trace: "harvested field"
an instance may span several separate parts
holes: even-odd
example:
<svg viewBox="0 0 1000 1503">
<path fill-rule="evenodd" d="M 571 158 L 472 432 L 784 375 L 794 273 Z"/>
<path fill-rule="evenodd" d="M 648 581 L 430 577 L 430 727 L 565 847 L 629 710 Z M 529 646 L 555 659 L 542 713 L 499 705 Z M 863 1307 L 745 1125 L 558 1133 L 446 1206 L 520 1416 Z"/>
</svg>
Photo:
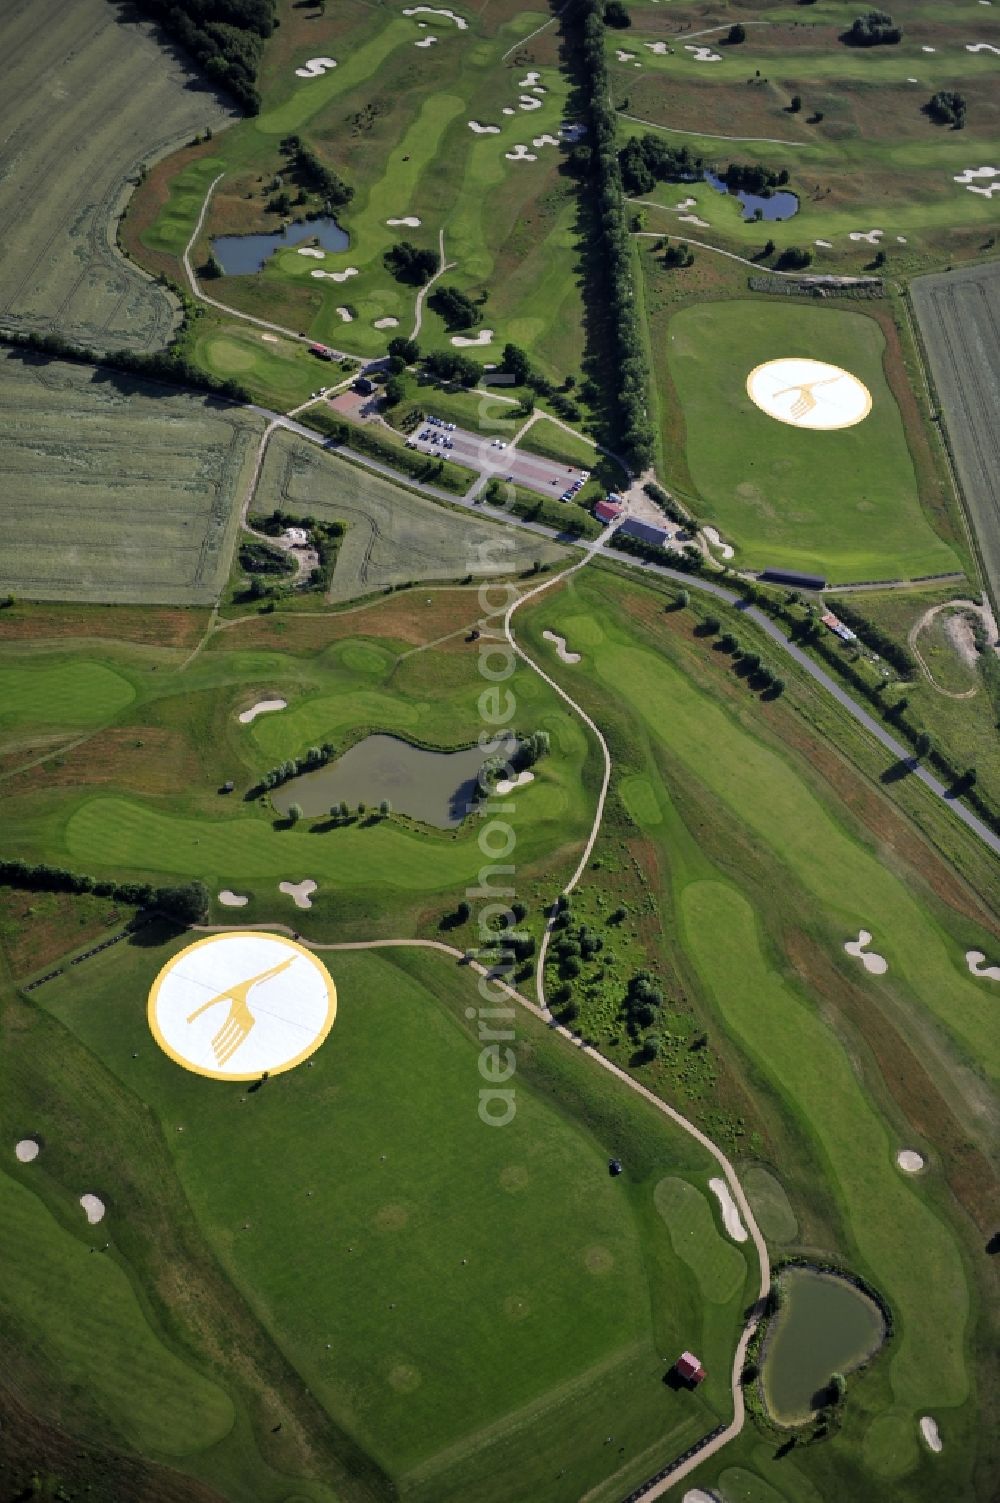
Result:
<svg viewBox="0 0 1000 1503">
<path fill-rule="evenodd" d="M 1000 436 L 996 416 L 996 394 L 1000 376 L 1000 346 L 996 337 L 1000 318 L 1000 265 L 993 263 L 921 278 L 911 284 L 911 294 L 965 498 L 968 517 L 976 536 L 987 585 L 995 606 L 1000 600 Z"/>
<path fill-rule="evenodd" d="M 248 411 L 101 368 L 59 362 L 31 355 L 5 353 L 0 360 L 0 403 L 7 481 L 0 535 L 0 589 L 31 598 L 123 603 L 204 604 L 214 601 L 227 576 L 236 524 L 236 504 L 249 478 L 262 421 Z"/>
<path fill-rule="evenodd" d="M 154 26 L 136 22 L 104 0 L 15 0 L 3 7 L 5 84 L 0 120 L 6 166 L 0 185 L 0 213 L 5 231 L 5 251 L 0 270 L 0 327 L 52 331 L 97 348 L 159 349 L 169 341 L 177 319 L 177 301 L 118 253 L 114 225 L 142 165 L 178 146 L 195 131 L 224 124 L 230 116 L 214 94 L 175 53 L 158 44 Z"/>
<path fill-rule="evenodd" d="M 552 564 L 566 557 L 565 550 L 547 540 L 451 512 L 289 434 L 278 433 L 269 446 L 253 509 L 263 515 L 278 506 L 289 513 L 343 521 L 348 529 L 339 551 L 329 599 L 341 602 L 415 580 L 461 579 L 480 571 L 481 546 L 496 540 L 488 555 L 495 575 L 497 567 L 512 574 L 530 568 L 536 559 Z"/>
</svg>

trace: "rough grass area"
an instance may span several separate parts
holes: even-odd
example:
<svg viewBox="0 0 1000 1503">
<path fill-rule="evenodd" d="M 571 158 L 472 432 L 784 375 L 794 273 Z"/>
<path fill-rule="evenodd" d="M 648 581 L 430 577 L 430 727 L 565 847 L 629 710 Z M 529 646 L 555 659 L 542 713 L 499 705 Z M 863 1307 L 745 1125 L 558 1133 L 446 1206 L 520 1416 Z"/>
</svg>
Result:
<svg viewBox="0 0 1000 1503">
<path fill-rule="evenodd" d="M 1000 30 L 994 9 L 968 0 L 934 8 L 920 0 L 898 0 L 887 8 L 904 30 L 901 44 L 860 48 L 845 46 L 839 36 L 867 6 L 848 11 L 836 0 L 808 5 L 724 3 L 707 16 L 700 7 L 683 0 L 678 5 L 639 4 L 627 35 L 609 30 L 607 40 L 614 101 L 624 113 L 623 132 L 640 133 L 661 127 L 669 143 L 688 145 L 709 163 L 750 162 L 788 172 L 800 209 L 790 218 L 763 225 L 746 220 L 736 197 L 718 194 L 706 183 L 662 184 L 648 197 L 665 207 L 650 212 L 648 229 L 689 235 L 748 255 L 759 253 L 766 240 L 811 248 L 818 271 L 859 272 L 871 264 L 876 248 L 849 236 L 879 228 L 890 271 L 897 273 L 978 258 L 995 228 L 995 204 L 954 180 L 966 168 L 988 163 L 1000 123 L 994 53 L 966 49 L 981 42 L 1000 48 Z M 969 104 L 965 129 L 956 131 L 936 125 L 923 110 L 932 95 L 943 89 L 959 91 Z M 680 222 L 676 210 L 682 200 L 694 198 L 687 211 L 709 226 Z M 734 22 L 746 26 L 743 44 L 727 45 L 727 31 Z M 694 47 L 708 47 L 717 60 L 699 62 Z M 619 48 L 633 55 L 618 61 Z M 789 110 L 796 95 L 802 108 Z"/>
<path fill-rule="evenodd" d="M 572 1503 L 586 1486 L 659 1464 L 714 1424 L 727 1404 L 729 1356 L 749 1282 L 744 1255 L 724 1247 L 735 1266 L 724 1306 L 704 1311 L 694 1276 L 670 1248 L 670 1224 L 653 1205 L 654 1188 L 666 1174 L 702 1195 L 709 1169 L 698 1147 L 526 1015 L 518 1019 L 517 1116 L 501 1133 L 478 1119 L 477 1023 L 464 1015 L 474 991 L 466 975 L 442 958 L 327 955 L 340 997 L 336 1028 L 314 1064 L 245 1097 L 183 1073 L 129 1023 L 133 994 L 142 995 L 170 949 L 120 946 L 39 994 L 46 1014 L 102 1067 L 108 1090 L 135 1100 L 160 1128 L 169 1153 L 164 1194 L 184 1196 L 184 1223 L 217 1257 L 228 1288 L 243 1292 L 256 1328 L 279 1343 L 314 1399 L 298 1430 L 324 1411 L 369 1461 L 419 1503 L 473 1497 L 495 1503 L 517 1490 L 558 1503 Z M 715 1374 L 696 1396 L 670 1391 L 661 1380 L 676 1346 L 698 1342 Z M 233 1363 L 222 1351 L 205 1361 L 205 1334 L 182 1307 L 176 1330 L 226 1390 L 233 1391 Z M 114 1203 L 115 1218 L 145 1217 L 138 1195 L 150 1171 L 138 1163 Z M 232 1446 L 203 1459 L 179 1451 L 180 1465 L 223 1482 Z M 38 1131 L 57 1141 L 60 1109 L 53 1101 L 37 1118 Z M 161 1251 L 147 1241 L 138 1257 L 155 1285 Z M 315 1473 L 298 1456 L 288 1470 L 298 1494 Z M 357 1476 L 337 1487 L 345 1499 L 371 1496 Z M 99 1326 L 89 1331 L 94 1362 L 108 1349 Z M 620 1180 L 607 1175 L 612 1151 L 629 1165 Z M 70 1324 L 76 1289 L 67 1279 L 62 1297 Z M 43 1188 L 46 1198 L 61 1194 L 59 1169 Z M 255 1497 L 272 1497 L 266 1473 Z M 465 1148 L 457 1158 L 451 1148 L 459 1132 Z M 487 1364 L 493 1382 L 477 1381 Z"/>
<path fill-rule="evenodd" d="M 558 545 L 511 528 L 503 528 L 457 510 L 448 510 L 390 481 L 292 435 L 276 433 L 269 446 L 255 500 L 255 512 L 263 515 L 278 507 L 293 514 L 345 522 L 348 529 L 339 550 L 329 598 L 341 602 L 418 580 L 460 580 L 500 570 L 515 574 L 531 568 L 536 560 L 549 567 L 567 555 Z"/>
<path fill-rule="evenodd" d="M 214 602 L 228 572 L 239 503 L 250 477 L 263 421 L 252 412 L 110 370 L 55 361 L 26 352 L 0 352 L 0 424 L 5 450 L 6 494 L 0 522 L 0 590 L 35 599 L 190 604 Z"/>
<path fill-rule="evenodd" d="M 860 313 L 743 299 L 731 304 L 693 304 L 674 314 L 667 325 L 666 364 L 679 397 L 686 436 L 687 465 L 700 509 L 736 547 L 739 566 L 799 568 L 838 581 L 907 578 L 959 570 L 958 556 L 934 533 L 921 508 L 920 493 L 898 406 L 883 370 L 885 341 L 877 321 Z M 753 405 L 745 390 L 749 371 L 769 360 L 797 354 L 827 361 L 860 377 L 873 397 L 871 415 L 852 428 L 826 433 L 798 429 L 773 419 Z"/>
<path fill-rule="evenodd" d="M 193 132 L 226 124 L 230 113 L 176 52 L 161 47 L 154 28 L 99 0 L 78 0 L 70 7 L 53 0 L 17 0 L 3 8 L 3 43 L 7 64 L 0 133 L 7 144 L 7 169 L 0 184 L 0 215 L 4 225 L 5 247 L 0 276 L 0 326 L 50 331 L 99 348 L 159 349 L 169 342 L 177 317 L 177 302 L 115 250 L 115 221 L 143 165 L 181 144 Z"/>
</svg>

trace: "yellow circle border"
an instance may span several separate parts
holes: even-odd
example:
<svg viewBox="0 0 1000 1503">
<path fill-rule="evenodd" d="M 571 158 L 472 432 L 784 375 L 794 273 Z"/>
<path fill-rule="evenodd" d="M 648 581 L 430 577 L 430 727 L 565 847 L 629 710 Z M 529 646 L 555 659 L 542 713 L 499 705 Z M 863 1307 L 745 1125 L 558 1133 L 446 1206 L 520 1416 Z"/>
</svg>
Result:
<svg viewBox="0 0 1000 1503">
<path fill-rule="evenodd" d="M 323 977 L 327 993 L 327 1015 L 320 1031 L 307 1047 L 291 1060 L 267 1070 L 269 1075 L 281 1074 L 296 1067 L 317 1050 L 325 1041 L 336 1018 L 338 1001 L 336 986 L 325 965 L 312 951 L 283 935 L 252 930 L 228 930 L 223 933 L 206 936 L 188 945 L 174 955 L 161 967 L 150 988 L 147 1005 L 147 1022 L 154 1039 L 163 1052 L 177 1064 L 189 1072 L 210 1079 L 233 1082 L 257 1081 L 263 1072 L 259 1070 L 248 1073 L 223 1072 L 200 1067 L 178 1053 L 167 1043 L 158 1024 L 156 1010 L 160 989 L 167 976 L 184 957 L 208 945 L 235 938 L 262 939 L 279 942 L 303 955 Z"/>
<path fill-rule="evenodd" d="M 745 387 L 748 398 L 762 414 L 787 426 L 791 426 L 799 431 L 826 433 L 839 432 L 858 425 L 870 415 L 874 403 L 869 388 L 853 373 L 826 361 L 821 361 L 812 356 L 780 356 L 764 362 L 753 368 L 747 377 Z M 799 423 L 770 411 L 758 402 L 751 391 L 751 384 L 755 376 L 762 371 L 786 359 L 810 360 L 848 378 L 864 393 L 866 402 L 864 411 L 850 421 L 830 427 L 817 428 Z"/>
</svg>

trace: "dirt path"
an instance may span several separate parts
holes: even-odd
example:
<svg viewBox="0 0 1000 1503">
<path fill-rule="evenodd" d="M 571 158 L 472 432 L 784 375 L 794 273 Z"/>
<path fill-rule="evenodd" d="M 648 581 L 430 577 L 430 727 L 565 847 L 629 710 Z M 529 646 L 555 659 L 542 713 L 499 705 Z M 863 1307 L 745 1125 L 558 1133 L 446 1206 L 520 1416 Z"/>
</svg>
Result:
<svg viewBox="0 0 1000 1503">
<path fill-rule="evenodd" d="M 787 146 L 805 147 L 810 144 L 803 141 L 791 141 L 787 139 L 748 137 L 712 134 L 692 129 L 665 126 L 656 122 L 621 111 L 618 111 L 621 118 L 646 125 L 666 133 L 699 136 L 706 139 L 748 143 L 777 144 Z"/>
<path fill-rule="evenodd" d="M 420 333 L 422 325 L 423 306 L 426 295 L 435 282 L 448 270 L 454 268 L 458 263 L 445 261 L 444 236 L 443 226 L 439 231 L 439 264 L 438 269 L 430 279 L 419 290 L 416 296 L 414 325 L 410 335 L 410 340 L 415 340 Z"/>
<path fill-rule="evenodd" d="M 957 598 L 929 608 L 911 627 L 907 636 L 907 643 L 926 679 L 939 694 L 954 700 L 962 700 L 974 697 L 979 691 L 977 686 L 964 691 L 949 691 L 936 682 L 917 644 L 917 639 L 941 612 L 953 610 L 968 611 L 980 616 L 995 652 L 1000 650 L 997 645 L 997 627 L 992 611 L 988 605 L 979 605 L 972 600 Z M 975 667 L 974 658 L 971 664 L 957 640 L 953 639 L 953 644 L 968 666 Z"/>
</svg>

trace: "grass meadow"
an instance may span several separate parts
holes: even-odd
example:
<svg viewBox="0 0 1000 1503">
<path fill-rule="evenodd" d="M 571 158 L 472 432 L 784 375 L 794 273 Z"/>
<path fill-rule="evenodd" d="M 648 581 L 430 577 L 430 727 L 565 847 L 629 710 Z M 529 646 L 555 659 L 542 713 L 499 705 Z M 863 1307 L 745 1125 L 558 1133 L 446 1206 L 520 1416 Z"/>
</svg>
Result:
<svg viewBox="0 0 1000 1503">
<path fill-rule="evenodd" d="M 804 727 L 794 688 L 770 706 L 757 701 L 683 618 L 640 587 L 592 574 L 532 608 L 520 630 L 543 658 L 542 628 L 558 631 L 583 658 L 579 667 L 563 668 L 548 653 L 546 667 L 602 721 L 617 765 L 600 870 L 588 873 L 575 904 L 587 917 L 619 899 L 618 878 L 603 857 L 628 835 L 645 871 L 651 903 L 629 901 L 613 949 L 640 942 L 666 996 L 660 1027 L 661 1061 L 651 1069 L 711 1120 L 712 1081 L 742 1080 L 753 1103 L 737 1130 L 754 1200 L 776 1252 L 829 1256 L 871 1279 L 892 1308 L 896 1335 L 869 1371 L 852 1379 L 842 1430 L 832 1441 L 776 1463 L 755 1429 L 695 1478 L 709 1488 L 738 1460 L 786 1503 L 849 1489 L 859 1499 L 893 1497 L 932 1500 L 947 1486 L 963 1497 L 985 1496 L 971 1469 L 978 1384 L 990 1385 L 983 1257 L 992 1174 L 983 1155 L 992 1130 L 984 1125 L 973 1153 L 985 1178 L 969 1179 L 969 1113 L 992 1113 L 984 1080 L 1000 1066 L 1000 1044 L 989 986 L 970 977 L 963 956 L 975 933 L 995 952 L 997 927 L 923 855 L 890 839 L 872 800 L 824 765 L 826 754 Z M 614 1055 L 622 1028 L 617 975 L 601 955 L 573 986 L 579 1028 Z M 869 976 L 842 948 L 864 926 L 889 964 L 884 977 Z M 709 1061 L 696 1070 L 675 1064 L 676 1038 L 707 1029 Z M 951 1442 L 933 1459 L 918 1440 L 918 1418 L 935 1414 Z M 896 1150 L 912 1144 L 928 1157 L 929 1173 L 909 1181 L 894 1164 Z M 698 1259 L 706 1288 L 718 1275 L 707 1260 Z M 985 1231 L 970 1236 L 970 1211 Z"/>
<path fill-rule="evenodd" d="M 100 1117 L 85 1115 L 68 1156 L 65 1121 L 56 1098 L 30 1106 L 16 1089 L 3 1100 L 9 1131 L 20 1131 L 26 1108 L 46 1148 L 4 1191 L 5 1204 L 31 1203 L 40 1221 L 68 1195 L 63 1186 L 88 1159 L 110 1209 L 101 1233 L 113 1242 L 108 1258 L 87 1257 L 87 1233 L 55 1232 L 91 1276 L 117 1277 L 124 1256 L 152 1294 L 145 1318 L 154 1329 L 162 1318 L 161 1249 L 145 1236 L 150 1191 L 184 1207 L 177 1235 L 219 1261 L 215 1300 L 194 1322 L 183 1300 L 170 1314 L 172 1344 L 197 1355 L 206 1385 L 166 1399 L 200 1405 L 194 1444 L 176 1446 L 176 1463 L 234 1496 L 233 1449 L 216 1431 L 247 1412 L 238 1365 L 225 1350 L 209 1354 L 211 1329 L 233 1301 L 262 1340 L 277 1343 L 294 1381 L 365 1461 L 354 1481 L 334 1475 L 338 1499 L 385 1496 L 390 1477 L 406 1498 L 501 1500 L 515 1490 L 566 1503 L 611 1475 L 620 1489 L 706 1429 L 727 1406 L 729 1354 L 749 1282 L 746 1258 L 721 1236 L 706 1198 L 707 1162 L 695 1145 L 526 1017 L 517 1019 L 517 1114 L 502 1132 L 479 1120 L 476 1022 L 465 1015 L 475 994 L 466 975 L 439 957 L 326 956 L 340 994 L 337 1025 L 312 1065 L 247 1095 L 183 1073 L 156 1049 L 143 1022 L 145 990 L 168 952 L 156 945 L 116 947 L 39 992 L 27 1031 L 70 1039 L 81 1064 L 126 1111 L 146 1113 L 163 1146 L 155 1168 L 113 1143 L 94 1144 Z M 664 1183 L 691 1200 L 705 1257 L 728 1271 L 711 1309 L 702 1304 L 698 1279 L 672 1249 L 673 1213 L 661 1197 Z M 287 1450 L 293 1441 L 264 1435 L 259 1499 L 277 1499 L 272 1468 L 280 1463 L 296 1496 L 332 1497 Z M 697 1396 L 672 1392 L 661 1380 L 674 1352 L 694 1342 L 714 1372 Z M 103 1362 L 126 1319 L 116 1309 L 111 1332 L 95 1316 L 86 1327 L 91 1368 Z M 137 1424 L 159 1390 L 143 1394 L 120 1386 L 118 1425 Z M 64 1342 L 79 1362 L 73 1283 L 66 1282 Z M 167 1451 L 174 1414 L 164 1400 L 153 1451 Z M 612 1152 L 626 1160 L 626 1175 L 615 1181 L 606 1170 Z M 277 1413 L 293 1391 L 291 1376 L 270 1397 Z M 152 1342 L 143 1328 L 130 1361 L 133 1371 Z M 46 1072 L 29 1043 L 20 1068 Z M 199 1280 L 180 1257 L 170 1281 Z M 308 1413 L 294 1427 L 311 1436 Z"/>
<path fill-rule="evenodd" d="M 26 352 L 5 351 L 0 359 L 0 425 L 5 451 L 6 493 L 0 529 L 0 590 L 39 599 L 203 605 L 214 601 L 228 576 L 239 502 L 250 477 L 263 422 L 254 414 L 218 401 L 106 369 L 56 361 Z"/>
<path fill-rule="evenodd" d="M 143 165 L 181 145 L 196 131 L 223 126 L 232 117 L 215 95 L 174 52 L 162 48 L 151 25 L 126 18 L 101 0 L 78 0 L 71 9 L 53 0 L 17 0 L 4 8 L 4 42 L 8 68 L 0 119 L 9 150 L 8 168 L 0 185 L 0 212 L 5 228 L 5 253 L 0 274 L 0 327 L 49 331 L 97 348 L 160 349 L 169 342 L 179 318 L 176 301 L 116 251 L 113 224 Z"/>
<path fill-rule="evenodd" d="M 933 7 L 920 0 L 897 0 L 891 13 L 904 30 L 900 45 L 853 49 L 838 39 L 852 19 L 835 0 L 821 0 L 807 10 L 787 5 L 756 5 L 743 45 L 726 45 L 728 25 L 749 20 L 745 7 L 729 3 L 718 8 L 711 31 L 694 5 L 637 4 L 627 37 L 609 31 L 608 44 L 615 102 L 629 117 L 621 122 L 630 135 L 660 126 L 674 143 L 684 141 L 709 162 L 749 161 L 790 172 L 789 188 L 800 197 L 799 211 L 787 220 L 762 225 L 744 221 L 739 201 L 704 184 L 661 185 L 649 197 L 664 207 L 650 212 L 649 229 L 686 234 L 751 255 L 772 237 L 779 248 L 794 244 L 812 249 L 818 271 L 859 271 L 875 254 L 871 246 L 850 236 L 880 228 L 890 268 L 907 271 L 948 260 L 975 257 L 995 226 L 990 201 L 954 181 L 966 169 L 987 161 L 1000 121 L 995 88 L 996 56 L 988 50 L 968 51 L 976 44 L 1000 45 L 1000 29 L 989 8 L 969 2 Z M 939 89 L 958 90 L 968 101 L 967 125 L 959 133 L 932 123 L 922 108 Z M 719 60 L 699 62 L 687 37 L 694 32 Z M 690 211 L 708 226 L 678 223 L 676 205 L 694 198 Z M 788 107 L 797 94 L 803 105 L 795 114 Z M 657 54 L 650 47 L 662 44 L 673 51 Z M 618 49 L 632 55 L 619 62 Z"/>
<path fill-rule="evenodd" d="M 665 326 L 665 364 L 680 404 L 687 471 L 697 497 L 697 505 L 736 547 L 739 566 L 801 569 L 838 582 L 912 577 L 960 570 L 959 558 L 933 530 L 921 506 L 921 490 L 895 397 L 884 369 L 885 339 L 877 321 L 861 313 L 743 298 L 734 302 L 692 303 L 675 312 Z M 872 413 L 855 427 L 827 433 L 798 429 L 772 419 L 752 403 L 746 391 L 746 376 L 758 365 L 789 354 L 825 360 L 858 375 L 873 396 Z M 667 472 L 675 462 L 667 453 Z"/>
</svg>

